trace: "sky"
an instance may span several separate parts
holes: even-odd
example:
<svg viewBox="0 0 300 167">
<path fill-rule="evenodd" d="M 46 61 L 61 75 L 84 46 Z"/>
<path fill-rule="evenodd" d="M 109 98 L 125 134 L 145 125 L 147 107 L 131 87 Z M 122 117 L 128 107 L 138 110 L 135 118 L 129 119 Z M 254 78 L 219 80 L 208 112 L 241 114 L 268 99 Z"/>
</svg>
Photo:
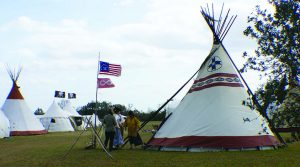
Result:
<svg viewBox="0 0 300 167">
<path fill-rule="evenodd" d="M 243 35 L 243 30 L 248 26 L 247 18 L 254 10 L 256 5 L 260 5 L 265 8 L 269 7 L 267 2 L 259 0 L 217 0 L 213 1 L 205 0 L 111 0 L 15 0 L 1 0 L 0 5 L 0 92 L 0 105 L 3 105 L 12 87 L 12 83 L 7 72 L 8 65 L 13 70 L 22 67 L 22 71 L 18 81 L 21 91 L 30 108 L 34 111 L 39 107 L 44 110 L 48 109 L 54 99 L 54 91 L 58 90 L 77 94 L 77 98 L 71 101 L 72 105 L 77 108 L 95 100 L 96 96 L 96 87 L 98 60 L 100 54 L 100 60 L 122 65 L 122 75 L 118 77 L 101 75 L 100 77 L 109 77 L 115 85 L 115 88 L 99 89 L 97 95 L 98 101 L 106 101 L 116 104 L 120 104 L 146 112 L 155 110 L 167 100 L 195 73 L 210 51 L 213 38 L 210 30 L 200 13 L 200 7 L 213 2 L 215 11 L 220 12 L 223 1 L 225 10 L 230 9 L 230 14 L 239 15 L 223 42 L 236 65 L 241 68 L 245 60 L 241 57 L 244 51 L 252 53 L 256 47 L 255 41 Z M 256 73 L 249 72 L 243 75 L 251 89 L 256 89 L 262 81 Z M 191 85 L 190 83 L 174 99 L 170 106 L 174 105 L 179 102 Z"/>
</svg>

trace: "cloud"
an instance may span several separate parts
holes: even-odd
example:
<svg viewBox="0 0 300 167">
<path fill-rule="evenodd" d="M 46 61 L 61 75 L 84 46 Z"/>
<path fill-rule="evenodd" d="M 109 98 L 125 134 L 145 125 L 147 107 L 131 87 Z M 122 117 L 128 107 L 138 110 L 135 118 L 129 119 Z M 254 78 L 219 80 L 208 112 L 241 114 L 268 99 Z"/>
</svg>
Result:
<svg viewBox="0 0 300 167">
<path fill-rule="evenodd" d="M 114 6 L 127 6 L 132 4 L 136 1 L 134 0 L 118 0 L 112 4 L 114 4 Z"/>
<path fill-rule="evenodd" d="M 150 108 L 155 109 L 160 104 L 164 103 L 199 67 L 211 49 L 212 41 L 212 34 L 200 13 L 200 5 L 207 4 L 203 2 L 175 0 L 171 2 L 162 0 L 137 1 L 131 0 L 109 2 L 114 6 L 124 10 L 128 6 L 142 7 L 145 11 L 130 15 L 142 18 L 137 20 L 123 20 L 118 24 L 111 24 L 103 22 L 95 25 L 87 20 L 93 20 L 93 15 L 88 19 L 82 18 L 64 19 L 52 21 L 37 19 L 33 17 L 22 15 L 0 26 L 0 35 L 7 37 L 0 40 L 3 44 L 0 48 L 5 56 L 1 60 L 0 65 L 8 63 L 13 65 L 20 64 L 24 65 L 23 76 L 21 81 L 22 89 L 28 98 L 30 104 L 34 109 L 39 106 L 48 107 L 52 99 L 53 91 L 56 89 L 72 91 L 78 94 L 78 100 L 74 102 L 76 106 L 84 105 L 88 102 L 95 99 L 95 86 L 97 62 L 99 51 L 102 60 L 123 65 L 123 73 L 121 77 L 112 79 L 117 88 L 100 90 L 99 96 L 101 101 L 105 100 L 126 105 L 131 104 L 137 108 L 145 111 Z M 225 45 L 235 61 L 242 63 L 240 57 L 242 52 L 253 47 L 243 36 L 241 25 L 245 25 L 245 19 L 253 2 L 245 2 L 235 1 L 231 3 L 225 2 L 225 8 L 230 6 L 233 13 L 241 13 L 225 40 Z M 10 84 L 0 89 L 1 92 L 9 92 Z M 0 79 L 9 82 L 1 70 Z M 186 89 L 176 98 L 180 99 L 186 92 Z M 220 8 L 220 4 L 215 6 L 216 10 Z"/>
</svg>

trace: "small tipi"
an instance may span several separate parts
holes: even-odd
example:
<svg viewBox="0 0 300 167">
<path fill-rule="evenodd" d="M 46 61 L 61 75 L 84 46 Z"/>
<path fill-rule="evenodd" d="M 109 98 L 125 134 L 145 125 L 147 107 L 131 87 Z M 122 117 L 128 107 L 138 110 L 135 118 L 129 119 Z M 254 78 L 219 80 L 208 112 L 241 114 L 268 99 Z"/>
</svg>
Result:
<svg viewBox="0 0 300 167">
<path fill-rule="evenodd" d="M 79 130 L 83 129 L 83 117 L 76 111 L 74 107 L 72 107 L 70 100 L 66 100 L 65 103 L 65 105 L 61 108 L 69 114 L 70 118 L 70 119 L 72 122 L 75 128 L 75 129 Z"/>
<path fill-rule="evenodd" d="M 66 99 L 65 104 L 62 108 L 63 110 L 67 111 L 70 116 L 73 117 L 81 117 L 81 115 L 76 111 L 74 107 L 72 107 L 71 103 L 68 99 L 67 101 Z"/>
<path fill-rule="evenodd" d="M 0 138 L 2 138 L 9 137 L 10 135 L 10 126 L 9 121 L 5 115 L 4 114 L 2 110 L 0 108 Z"/>
<path fill-rule="evenodd" d="M 213 33 L 214 37 L 214 42 L 210 53 L 200 67 L 196 79 L 186 95 L 172 113 L 160 127 L 154 136 L 149 140 L 148 144 L 149 148 L 167 151 L 201 151 L 224 150 L 263 149 L 272 149 L 279 143 L 270 129 L 267 121 L 260 114 L 256 109 L 247 106 L 250 102 L 249 96 L 242 80 L 233 63 L 229 55 L 223 46 L 222 41 L 227 33 L 235 18 L 231 17 L 230 21 L 226 24 L 228 12 L 224 22 L 221 21 L 221 17 L 217 20 L 214 19 L 212 10 L 207 9 L 202 10 L 202 14 Z M 206 12 L 212 11 L 212 15 Z"/>
<path fill-rule="evenodd" d="M 63 132 L 74 131 L 74 128 L 73 128 L 69 118 L 69 114 L 66 111 L 62 110 L 55 100 L 54 100 L 47 111 L 40 119 L 43 125 L 48 131 L 49 132 Z"/>
<path fill-rule="evenodd" d="M 17 84 L 17 81 L 20 75 L 21 69 L 16 73 L 8 69 L 8 72 L 13 83 L 13 84 L 12 88 L 7 98 L 2 107 L 2 109 L 4 113 L 7 117 L 10 123 L 11 133 L 12 136 L 23 135 L 32 135 L 43 134 L 47 133 L 47 132 L 39 120 L 35 117 L 33 112 L 31 111 L 23 97 L 19 89 L 20 88 Z"/>
</svg>

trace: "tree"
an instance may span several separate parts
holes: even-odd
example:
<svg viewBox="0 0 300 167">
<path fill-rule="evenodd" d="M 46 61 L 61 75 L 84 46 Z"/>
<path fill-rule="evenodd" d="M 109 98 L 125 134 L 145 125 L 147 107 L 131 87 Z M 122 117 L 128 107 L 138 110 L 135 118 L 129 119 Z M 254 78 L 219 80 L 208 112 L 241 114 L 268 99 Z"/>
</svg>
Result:
<svg viewBox="0 0 300 167">
<path fill-rule="evenodd" d="M 111 106 L 113 105 L 109 102 L 106 102 L 104 101 L 100 103 L 98 101 L 97 103 L 93 101 L 91 102 L 90 102 L 86 105 L 79 108 L 78 113 L 81 115 L 90 115 L 94 114 L 97 109 L 97 115 L 101 118 L 103 118 L 108 112 L 110 106 Z"/>
<path fill-rule="evenodd" d="M 250 55 L 246 51 L 242 57 L 246 58 L 246 62 L 241 70 L 242 72 L 246 72 L 248 69 L 262 72 L 266 76 L 268 76 L 268 83 L 257 91 L 255 97 L 260 101 L 262 113 L 266 113 L 270 108 L 270 107 L 275 105 L 276 112 L 272 113 L 275 122 L 277 122 L 277 126 L 286 125 L 296 125 L 296 121 L 299 121 L 300 113 L 300 101 L 298 101 L 300 94 L 299 90 L 300 70 L 300 3 L 292 0 L 268 0 L 269 4 L 274 7 L 274 13 L 268 13 L 267 10 L 262 10 L 258 5 L 253 15 L 248 17 L 248 23 L 250 24 L 244 32 L 245 35 L 257 41 L 258 46 L 254 55 Z"/>
<path fill-rule="evenodd" d="M 283 126 L 284 119 L 283 121 L 281 117 L 280 118 L 277 111 L 276 113 L 277 106 L 280 106 L 283 102 L 287 93 L 287 91 L 285 87 L 287 86 L 287 83 L 285 75 L 284 76 L 281 80 L 276 80 L 276 79 L 269 81 L 263 86 L 260 87 L 255 93 L 256 96 L 261 105 L 261 109 L 266 115 L 271 116 L 273 122 L 276 127 L 280 127 Z"/>
<path fill-rule="evenodd" d="M 111 106 L 112 107 L 118 107 L 120 110 L 122 115 L 123 115 L 127 116 L 129 111 L 133 111 L 133 112 L 141 121 L 145 121 L 148 120 L 155 111 L 150 112 L 148 113 L 140 112 L 140 111 L 136 109 L 132 109 L 132 106 L 129 106 L 127 109 L 126 106 L 119 104 L 113 104 L 109 102 L 104 101 L 102 102 L 98 102 L 96 105 L 96 102 L 92 101 L 93 102 L 89 102 L 87 105 L 80 107 L 79 106 L 78 113 L 81 115 L 91 115 L 95 113 L 95 110 L 97 110 L 97 114 L 100 119 L 104 119 L 103 118 L 108 112 Z M 166 112 L 164 111 L 160 113 L 152 120 L 155 121 L 160 121 L 164 119 L 165 115 Z"/>
<path fill-rule="evenodd" d="M 256 40 L 258 44 L 258 47 L 255 51 L 255 55 L 250 55 L 245 52 L 244 57 L 248 59 L 241 71 L 245 72 L 250 69 L 262 72 L 273 79 L 274 78 L 282 78 L 284 74 L 287 74 L 289 85 L 296 81 L 299 81 L 300 53 L 300 3 L 292 0 L 269 0 L 269 4 L 273 6 L 275 10 L 273 14 L 267 12 L 267 10 L 263 10 L 258 6 L 256 6 L 256 13 L 253 15 L 248 17 L 248 23 L 252 24 L 244 31 L 245 35 Z"/>
</svg>

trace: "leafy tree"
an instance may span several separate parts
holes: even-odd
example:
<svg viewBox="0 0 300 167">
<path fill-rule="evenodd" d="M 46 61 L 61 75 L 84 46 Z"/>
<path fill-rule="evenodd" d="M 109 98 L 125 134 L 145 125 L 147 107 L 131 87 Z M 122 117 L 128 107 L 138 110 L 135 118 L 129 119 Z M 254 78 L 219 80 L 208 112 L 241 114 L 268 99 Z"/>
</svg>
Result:
<svg viewBox="0 0 300 167">
<path fill-rule="evenodd" d="M 283 109 L 273 113 L 273 119 L 278 127 L 283 125 L 281 124 L 296 125 L 293 123 L 299 119 L 294 119 L 300 116 L 300 102 L 293 99 L 300 96 L 300 92 L 296 91 L 299 89 L 300 69 L 300 8 L 300 4 L 298 1 L 288 0 L 268 0 L 269 4 L 274 7 L 274 13 L 268 13 L 267 10 L 263 10 L 258 6 L 256 6 L 256 10 L 252 15 L 248 17 L 248 23 L 250 24 L 244 32 L 245 35 L 257 41 L 258 46 L 253 56 L 245 52 L 243 56 L 247 60 L 241 71 L 245 72 L 249 69 L 258 71 L 269 77 L 268 82 L 265 86 L 260 88 L 256 93 L 256 96 L 262 107 L 262 113 L 266 113 L 267 110 L 271 110 L 271 107 L 275 105 L 275 108 L 281 108 Z M 290 91 L 295 92 L 294 96 L 290 96 Z M 294 100 L 285 100 L 290 97 Z"/>
<path fill-rule="evenodd" d="M 142 121 L 146 121 L 150 119 L 150 117 L 157 111 L 152 111 L 148 113 L 140 113 L 137 115 L 140 119 Z M 153 121 L 161 121 L 165 118 L 166 112 L 165 110 L 161 112 L 156 115 L 152 120 Z"/>
<path fill-rule="evenodd" d="M 95 113 L 96 110 L 97 112 L 97 114 L 99 118 L 103 118 L 108 112 L 109 111 L 109 107 L 113 105 L 109 102 L 106 102 L 104 101 L 100 103 L 98 101 L 97 103 L 93 101 L 91 102 L 86 105 L 79 108 L 78 113 L 82 115 L 91 115 Z"/>
<path fill-rule="evenodd" d="M 279 117 L 277 112 L 273 112 L 277 109 L 276 105 L 277 106 L 281 105 L 284 100 L 287 93 L 286 87 L 287 85 L 286 77 L 285 76 L 280 80 L 276 80 L 276 79 L 269 81 L 263 86 L 262 86 L 255 92 L 258 101 L 260 102 L 262 112 L 269 115 L 272 119 L 276 127 L 278 127 L 283 125 L 283 120 Z"/>
<path fill-rule="evenodd" d="M 245 71 L 248 69 L 257 70 L 272 78 L 282 78 L 284 74 L 287 74 L 289 85 L 299 80 L 300 54 L 300 3 L 292 0 L 270 0 L 268 1 L 275 9 L 274 13 L 267 13 L 267 10 L 263 10 L 258 6 L 256 6 L 256 13 L 248 17 L 248 23 L 252 24 L 244 31 L 245 35 L 256 40 L 258 44 L 258 47 L 255 51 L 255 55 L 250 55 L 245 52 L 244 57 L 248 59 L 241 71 Z"/>
</svg>

